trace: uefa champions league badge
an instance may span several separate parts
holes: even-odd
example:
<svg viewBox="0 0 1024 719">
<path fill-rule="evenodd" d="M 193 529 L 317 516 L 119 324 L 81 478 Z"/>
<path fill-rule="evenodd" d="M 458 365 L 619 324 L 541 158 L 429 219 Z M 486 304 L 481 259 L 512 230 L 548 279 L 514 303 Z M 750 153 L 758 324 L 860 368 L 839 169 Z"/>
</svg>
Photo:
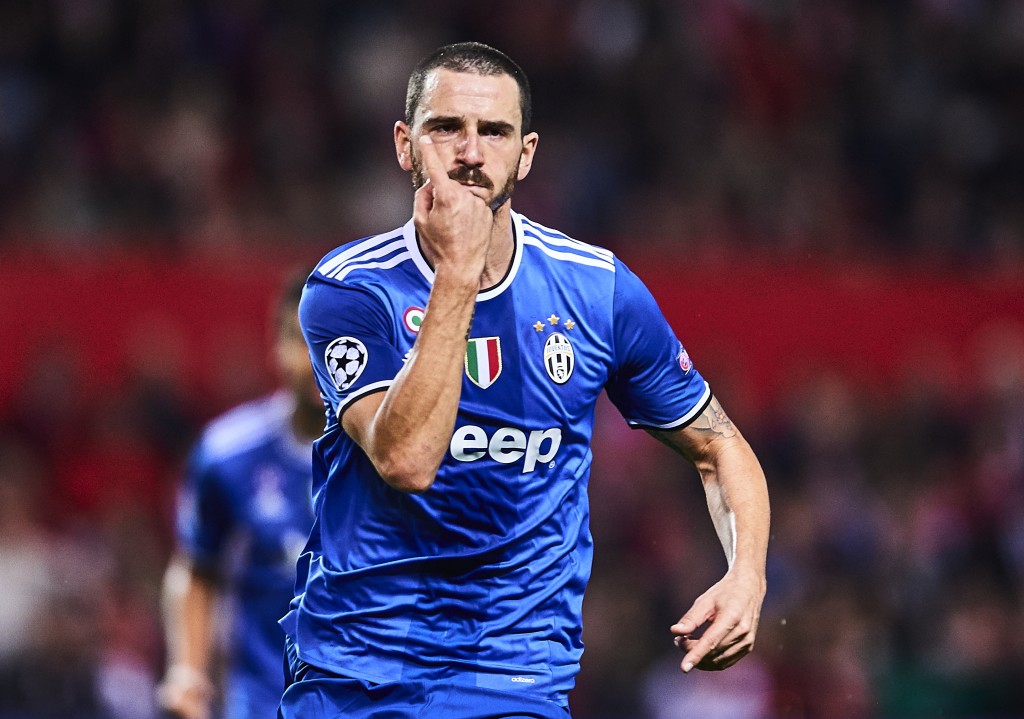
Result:
<svg viewBox="0 0 1024 719">
<path fill-rule="evenodd" d="M 692 367 L 692 362 L 687 352 L 680 342 L 679 348 L 679 352 L 677 356 L 677 360 L 680 368 L 684 374 L 688 374 Z"/>
<path fill-rule="evenodd" d="M 337 338 L 330 343 L 325 351 L 325 363 L 333 384 L 339 392 L 343 392 L 355 382 L 366 367 L 368 357 L 368 353 L 364 344 L 356 338 L 346 336 Z"/>
<path fill-rule="evenodd" d="M 414 333 L 418 333 L 424 317 L 425 311 L 422 307 L 413 306 L 408 308 L 403 315 L 403 323 L 408 330 Z"/>
</svg>

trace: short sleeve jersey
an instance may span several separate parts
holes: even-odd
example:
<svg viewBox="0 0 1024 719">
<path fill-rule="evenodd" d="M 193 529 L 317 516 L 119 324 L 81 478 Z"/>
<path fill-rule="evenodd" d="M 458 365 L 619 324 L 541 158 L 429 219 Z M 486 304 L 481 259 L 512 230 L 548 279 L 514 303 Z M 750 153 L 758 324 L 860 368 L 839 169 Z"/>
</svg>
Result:
<svg viewBox="0 0 1024 719">
<path fill-rule="evenodd" d="M 192 453 L 179 501 L 177 524 L 178 545 L 197 567 L 222 576 L 229 591 L 231 624 L 227 649 L 229 666 L 225 684 L 224 715 L 227 719 L 273 718 L 283 685 L 282 659 L 284 636 L 277 623 L 293 594 L 295 561 L 305 543 L 313 521 L 311 494 L 311 446 L 296 439 L 290 425 L 291 399 L 281 392 L 233 409 L 209 424 Z"/>
<path fill-rule="evenodd" d="M 645 286 L 610 251 L 574 240 L 512 212 L 514 251 L 508 274 L 495 286 L 479 292 L 464 362 L 459 410 L 450 444 L 432 487 L 420 496 L 399 492 L 383 482 L 360 447 L 342 430 L 338 419 L 355 400 L 389 387 L 407 359 L 423 319 L 434 273 L 419 249 L 412 221 L 396 231 L 347 244 L 326 256 L 310 276 L 300 306 L 300 319 L 320 387 L 328 403 L 328 429 L 314 447 L 315 526 L 299 565 L 296 597 L 282 623 L 304 661 L 332 672 L 376 682 L 420 677 L 528 693 L 565 704 L 582 656 L 581 606 L 592 558 L 587 493 L 595 403 L 605 390 L 632 427 L 682 428 L 706 407 L 712 395 Z"/>
</svg>

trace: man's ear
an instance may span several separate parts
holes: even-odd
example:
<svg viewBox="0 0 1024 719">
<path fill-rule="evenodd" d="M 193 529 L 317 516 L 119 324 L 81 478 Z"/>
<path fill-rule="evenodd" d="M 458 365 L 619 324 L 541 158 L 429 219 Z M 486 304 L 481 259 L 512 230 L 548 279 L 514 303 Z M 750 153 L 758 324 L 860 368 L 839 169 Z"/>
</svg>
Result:
<svg viewBox="0 0 1024 719">
<path fill-rule="evenodd" d="M 523 137 L 523 145 L 518 164 L 517 180 L 522 180 L 529 174 L 536 151 L 539 140 L 539 135 L 535 132 L 531 132 Z"/>
<path fill-rule="evenodd" d="M 411 129 L 402 121 L 397 121 L 394 127 L 394 139 L 396 155 L 398 162 L 402 169 L 408 172 L 412 170 L 411 141 Z"/>
</svg>

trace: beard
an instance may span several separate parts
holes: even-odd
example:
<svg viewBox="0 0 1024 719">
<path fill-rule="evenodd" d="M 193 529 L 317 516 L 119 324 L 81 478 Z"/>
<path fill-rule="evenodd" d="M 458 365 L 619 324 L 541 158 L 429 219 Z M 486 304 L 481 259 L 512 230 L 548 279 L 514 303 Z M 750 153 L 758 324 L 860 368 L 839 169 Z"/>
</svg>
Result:
<svg viewBox="0 0 1024 719">
<path fill-rule="evenodd" d="M 493 192 L 494 184 L 479 168 L 461 165 L 448 172 L 449 178 L 461 184 L 471 184 Z M 500 191 L 487 203 L 493 214 L 512 197 L 517 180 L 518 165 L 511 170 Z M 427 182 L 427 177 L 419 158 L 414 153 L 411 157 L 412 165 L 412 181 L 415 191 L 420 188 Z"/>
</svg>

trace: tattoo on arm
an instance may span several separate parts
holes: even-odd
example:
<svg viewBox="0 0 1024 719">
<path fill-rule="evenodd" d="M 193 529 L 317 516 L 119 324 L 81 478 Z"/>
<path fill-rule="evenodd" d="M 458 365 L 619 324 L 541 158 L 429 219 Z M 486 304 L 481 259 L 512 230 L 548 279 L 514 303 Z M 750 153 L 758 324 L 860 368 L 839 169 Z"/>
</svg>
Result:
<svg viewBox="0 0 1024 719">
<path fill-rule="evenodd" d="M 701 415 L 690 424 L 690 428 L 710 435 L 714 438 L 729 438 L 738 436 L 737 430 L 717 399 L 713 397 L 708 406 Z"/>
</svg>

